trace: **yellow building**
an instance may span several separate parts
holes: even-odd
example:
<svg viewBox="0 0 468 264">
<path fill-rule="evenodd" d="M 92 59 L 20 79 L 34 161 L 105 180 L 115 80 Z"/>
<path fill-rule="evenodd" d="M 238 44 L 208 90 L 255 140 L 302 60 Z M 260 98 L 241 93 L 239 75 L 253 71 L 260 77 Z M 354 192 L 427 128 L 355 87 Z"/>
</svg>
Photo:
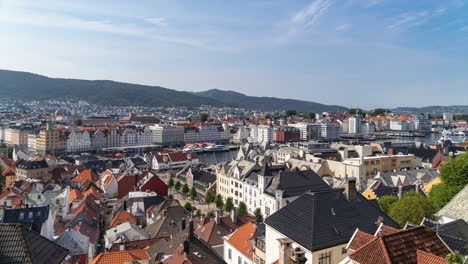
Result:
<svg viewBox="0 0 468 264">
<path fill-rule="evenodd" d="M 36 146 L 36 150 L 41 153 L 52 153 L 61 152 L 65 150 L 66 146 L 66 141 L 60 130 L 53 129 L 51 124 L 49 122 L 46 129 L 40 131 L 37 137 Z"/>
<path fill-rule="evenodd" d="M 5 177 L 5 186 L 8 186 L 13 183 L 16 179 L 16 169 L 14 167 L 10 167 L 3 171 L 1 176 L 4 177 Z"/>
<path fill-rule="evenodd" d="M 366 179 L 372 178 L 377 175 L 378 172 L 385 173 L 395 171 L 400 171 L 406 169 L 408 170 L 413 169 L 416 167 L 415 159 L 415 155 L 386 155 L 384 156 L 374 156 L 364 157 L 363 162 L 365 169 L 365 173 Z"/>
<path fill-rule="evenodd" d="M 46 161 L 45 160 L 35 161 L 21 160 L 16 166 L 16 179 L 19 180 L 24 180 L 29 178 L 32 179 L 41 179 L 45 176 L 49 174 L 49 167 Z"/>
</svg>

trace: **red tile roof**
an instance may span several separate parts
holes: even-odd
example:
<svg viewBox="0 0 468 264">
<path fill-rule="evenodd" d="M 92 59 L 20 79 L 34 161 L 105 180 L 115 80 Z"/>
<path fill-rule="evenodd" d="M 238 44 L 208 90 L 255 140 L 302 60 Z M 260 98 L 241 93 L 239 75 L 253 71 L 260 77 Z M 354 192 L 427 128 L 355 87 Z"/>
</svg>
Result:
<svg viewBox="0 0 468 264">
<path fill-rule="evenodd" d="M 371 240 L 359 248 L 348 257 L 362 264 L 382 264 L 403 263 L 408 264 L 417 263 L 417 250 L 422 250 L 424 251 L 440 257 L 445 257 L 450 251 L 442 240 L 438 237 L 436 233 L 424 226 L 419 226 L 386 235 L 376 236 Z"/>
<path fill-rule="evenodd" d="M 173 255 L 166 259 L 162 261 L 162 263 L 167 264 L 202 264 L 204 263 L 203 258 L 200 257 L 189 253 L 189 255 L 186 254 L 183 249 L 183 245 L 180 245 L 173 254 Z"/>
<path fill-rule="evenodd" d="M 421 250 L 417 250 L 417 264 L 446 264 L 448 263 L 447 259 L 431 254 Z"/>
<path fill-rule="evenodd" d="M 375 238 L 374 236 L 365 232 L 358 230 L 350 242 L 348 248 L 354 251 L 356 250 L 367 243 Z"/>
<path fill-rule="evenodd" d="M 120 211 L 112 220 L 109 226 L 109 228 L 112 228 L 124 223 L 128 221 L 129 222 L 136 225 L 137 223 L 135 218 L 126 211 Z"/>
<path fill-rule="evenodd" d="M 98 174 L 92 170 L 88 169 L 86 169 L 82 171 L 70 181 L 74 182 L 78 182 L 82 183 L 86 181 L 86 180 L 90 180 L 92 182 L 97 182 L 100 178 Z"/>
<path fill-rule="evenodd" d="M 228 243 L 235 248 L 240 252 L 250 259 L 253 260 L 253 251 L 252 249 L 253 243 L 251 240 L 255 234 L 256 230 L 256 227 L 254 223 L 249 222 L 245 224 L 240 227 L 235 231 L 232 234 L 229 238 L 225 238 L 226 242 Z"/>
<path fill-rule="evenodd" d="M 101 253 L 90 262 L 89 264 L 122 264 L 122 263 L 134 261 L 139 260 L 147 260 L 149 259 L 149 255 L 147 254 L 146 249 L 137 249 L 139 250 L 121 251 L 111 252 L 105 253 Z"/>
<path fill-rule="evenodd" d="M 79 190 L 75 189 L 71 189 L 70 194 L 69 203 L 71 203 L 76 200 L 80 200 L 83 199 L 84 196 Z"/>
</svg>

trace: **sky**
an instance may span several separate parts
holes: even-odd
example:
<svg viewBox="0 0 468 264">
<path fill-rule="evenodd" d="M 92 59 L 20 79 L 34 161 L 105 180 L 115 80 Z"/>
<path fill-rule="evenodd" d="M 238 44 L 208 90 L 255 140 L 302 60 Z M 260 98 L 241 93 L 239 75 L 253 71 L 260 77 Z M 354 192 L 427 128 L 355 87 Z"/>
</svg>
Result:
<svg viewBox="0 0 468 264">
<path fill-rule="evenodd" d="M 196 0 L 141 0 L 135 1 L 101 0 L 48 1 L 44 0 L 0 0 L 0 69 L 27 71 L 52 77 L 90 79 L 104 79 L 159 86 L 186 91 L 201 91 L 212 89 L 231 90 L 254 96 L 270 96 L 296 99 L 361 108 L 468 104 L 468 0 L 252 0 L 248 1 Z"/>
</svg>

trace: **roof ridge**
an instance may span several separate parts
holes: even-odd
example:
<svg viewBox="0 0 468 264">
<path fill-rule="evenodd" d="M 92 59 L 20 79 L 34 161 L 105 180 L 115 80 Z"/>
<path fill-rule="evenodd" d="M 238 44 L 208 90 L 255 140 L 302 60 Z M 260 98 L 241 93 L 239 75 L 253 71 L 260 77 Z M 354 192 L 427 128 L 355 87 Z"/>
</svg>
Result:
<svg viewBox="0 0 468 264">
<path fill-rule="evenodd" d="M 384 256 L 386 260 L 387 260 L 389 264 L 392 264 L 392 262 L 388 252 L 387 249 L 386 245 L 382 237 L 378 237 L 379 243 L 383 248 Z M 397 233 L 399 233 L 398 231 Z"/>
<path fill-rule="evenodd" d="M 312 215 L 312 220 L 315 219 L 316 207 L 316 200 L 315 193 L 310 193 L 309 195 L 313 196 L 313 200 Z M 315 230 L 315 226 L 316 222 L 315 224 L 316 221 L 312 221 L 312 225 L 311 229 L 312 239 L 311 241 L 314 241 Z M 315 245 L 311 245 L 312 247 Z"/>
</svg>

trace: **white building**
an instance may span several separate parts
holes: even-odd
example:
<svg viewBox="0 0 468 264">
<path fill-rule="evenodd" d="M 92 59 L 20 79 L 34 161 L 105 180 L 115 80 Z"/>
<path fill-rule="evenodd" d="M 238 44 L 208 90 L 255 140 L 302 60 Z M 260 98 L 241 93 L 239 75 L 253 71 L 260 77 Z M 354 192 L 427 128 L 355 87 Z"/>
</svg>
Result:
<svg viewBox="0 0 468 264">
<path fill-rule="evenodd" d="M 79 130 L 71 129 L 68 134 L 66 142 L 66 151 L 69 152 L 83 152 L 91 150 L 91 138 L 89 132 L 86 130 Z"/>
<path fill-rule="evenodd" d="M 28 151 L 31 152 L 35 152 L 36 150 L 37 135 L 34 133 L 29 133 L 28 136 Z"/>
<path fill-rule="evenodd" d="M 322 123 L 321 125 L 320 123 L 321 133 L 321 139 L 327 140 L 331 140 L 340 138 L 341 131 L 341 127 L 339 123 Z"/>
<path fill-rule="evenodd" d="M 180 126 L 162 125 L 157 125 L 149 127 L 152 131 L 153 140 L 152 140 L 154 144 L 169 145 L 174 145 L 183 144 L 184 142 L 184 127 Z"/>
<path fill-rule="evenodd" d="M 250 142 L 257 143 L 259 144 L 263 142 L 267 142 L 269 143 L 273 141 L 273 135 L 274 131 L 272 127 L 266 126 L 255 126 L 251 128 L 249 140 Z"/>
<path fill-rule="evenodd" d="M 349 120 L 349 124 L 348 133 L 351 134 L 356 134 L 360 133 L 361 123 L 361 118 L 359 117 L 350 117 Z"/>
</svg>

